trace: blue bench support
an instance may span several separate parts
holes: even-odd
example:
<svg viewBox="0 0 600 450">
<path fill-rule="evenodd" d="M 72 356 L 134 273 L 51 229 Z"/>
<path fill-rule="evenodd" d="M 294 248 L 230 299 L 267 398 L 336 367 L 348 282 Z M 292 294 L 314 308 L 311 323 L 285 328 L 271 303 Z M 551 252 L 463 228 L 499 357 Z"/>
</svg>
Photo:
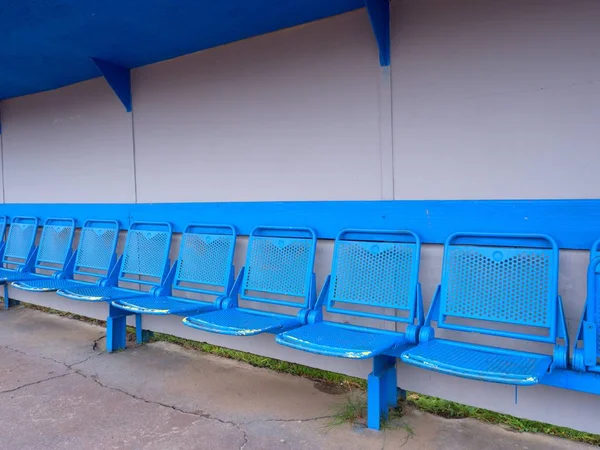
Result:
<svg viewBox="0 0 600 450">
<path fill-rule="evenodd" d="M 159 315 L 180 315 L 187 316 L 193 313 L 216 310 L 227 297 L 233 286 L 234 280 L 234 270 L 233 261 L 236 242 L 236 229 L 229 225 L 209 225 L 193 224 L 188 226 L 182 236 L 179 257 L 171 269 L 162 286 L 147 295 L 129 298 L 124 298 L 112 301 L 109 316 L 121 318 L 123 312 L 132 313 L 141 321 L 142 314 Z M 113 336 L 117 346 L 121 345 L 125 337 L 125 320 L 118 320 L 111 324 L 112 328 L 108 334 Z M 173 295 L 173 290 L 203 295 L 214 298 L 212 302 L 193 299 Z"/>
<path fill-rule="evenodd" d="M 14 281 L 11 285 L 18 289 L 33 292 L 52 292 L 60 290 L 94 285 L 94 281 L 86 281 L 75 277 L 84 276 L 94 280 L 96 284 L 100 284 L 110 273 L 117 263 L 116 248 L 119 235 L 119 222 L 111 220 L 87 220 L 81 229 L 78 250 L 72 255 L 62 271 L 54 277 L 19 281 Z"/>
<path fill-rule="evenodd" d="M 15 270 L 4 271 L 0 280 L 4 285 L 5 295 L 8 299 L 8 284 L 16 282 L 59 279 L 65 277 L 69 270 L 68 263 L 73 254 L 72 247 L 75 228 L 75 221 L 71 218 L 50 218 L 45 221 L 40 240 L 39 246 L 36 250 L 33 244 L 37 230 L 37 218 L 15 218 L 18 222 L 12 224 L 9 233 L 9 243 L 5 252 L 5 262 L 14 261 L 26 261 Z M 10 236 L 14 226 L 14 234 Z"/>
<path fill-rule="evenodd" d="M 114 267 L 107 278 L 95 285 L 76 287 L 58 290 L 56 294 L 75 300 L 91 302 L 110 302 L 116 300 L 152 294 L 163 286 L 168 274 L 170 265 L 169 256 L 172 233 L 170 224 L 161 222 L 135 222 L 129 227 L 123 255 Z M 125 333 L 125 322 L 126 316 L 132 313 L 111 307 L 109 309 L 109 316 L 107 320 L 107 350 L 112 351 L 123 348 L 125 339 L 120 336 Z M 140 314 L 136 314 L 136 328 L 137 339 L 140 344 L 143 339 Z M 138 289 L 121 287 L 118 283 L 129 283 L 135 285 Z M 150 291 L 142 291 L 144 287 Z"/>
<path fill-rule="evenodd" d="M 313 229 L 301 227 L 281 227 L 259 226 L 252 231 L 249 237 L 245 268 L 242 269 L 228 297 L 221 302 L 219 310 L 187 317 L 182 321 L 187 326 L 204 331 L 235 336 L 249 336 L 264 333 L 278 333 L 305 324 L 311 307 L 316 300 L 315 276 L 313 270 L 317 239 Z M 285 313 L 266 311 L 265 306 L 274 305 L 295 313 Z M 239 307 L 238 298 L 247 301 L 258 308 Z"/>
<path fill-rule="evenodd" d="M 587 272 L 587 297 L 582 317 L 579 326 L 572 359 L 572 363 L 573 369 L 579 372 L 592 372 L 600 374 L 600 366 L 599 362 L 600 356 L 600 240 L 594 243 L 590 251 L 590 261 Z"/>
<path fill-rule="evenodd" d="M 276 335 L 277 343 L 296 349 L 323 355 L 355 359 L 373 358 L 373 371 L 368 378 L 368 428 L 379 429 L 381 418 L 387 419 L 389 408 L 397 405 L 398 394 L 396 366 L 396 357 L 411 344 L 415 344 L 420 326 L 424 320 L 420 285 L 418 281 L 420 257 L 420 240 L 417 235 L 409 231 L 365 230 L 348 229 L 340 232 L 335 241 L 331 275 L 327 278 L 313 311 L 309 314 L 306 326 Z M 322 308 L 325 304 L 327 312 L 346 317 L 365 318 L 405 325 L 404 332 L 380 329 L 323 320 Z"/>
<path fill-rule="evenodd" d="M 441 284 L 437 290 L 419 337 L 419 345 L 403 353 L 400 358 L 405 363 L 446 374 L 483 381 L 522 386 L 538 384 L 555 369 L 566 369 L 568 359 L 568 337 L 561 299 L 558 295 L 558 248 L 549 236 L 537 235 L 458 233 L 449 237 L 445 245 Z M 431 324 L 435 320 L 438 329 L 468 332 L 533 342 L 552 344 L 553 354 L 542 354 L 504 348 L 500 346 L 489 346 L 436 338 Z"/>
</svg>

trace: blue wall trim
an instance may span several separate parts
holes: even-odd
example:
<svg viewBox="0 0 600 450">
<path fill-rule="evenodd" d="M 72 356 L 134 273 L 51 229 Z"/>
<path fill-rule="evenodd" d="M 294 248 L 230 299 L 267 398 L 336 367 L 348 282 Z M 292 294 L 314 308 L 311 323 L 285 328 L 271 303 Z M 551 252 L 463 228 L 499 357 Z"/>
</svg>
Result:
<svg viewBox="0 0 600 450">
<path fill-rule="evenodd" d="M 0 214 L 11 218 L 18 215 L 34 215 L 43 220 L 50 216 L 76 218 L 79 226 L 88 218 L 118 219 L 124 229 L 133 220 L 169 221 L 177 232 L 181 232 L 187 224 L 194 222 L 209 223 L 229 223 L 235 225 L 240 235 L 247 235 L 254 226 L 261 224 L 285 226 L 308 226 L 314 228 L 320 238 L 333 239 L 340 230 L 347 227 L 368 228 L 408 229 L 417 233 L 424 243 L 443 243 L 448 236 L 456 231 L 521 232 L 545 233 L 553 237 L 561 248 L 578 249 L 589 249 L 594 241 L 600 238 L 600 199 L 588 200 L 471 200 L 441 201 L 437 200 L 391 201 L 254 202 L 208 203 L 113 204 L 0 204 Z"/>
</svg>

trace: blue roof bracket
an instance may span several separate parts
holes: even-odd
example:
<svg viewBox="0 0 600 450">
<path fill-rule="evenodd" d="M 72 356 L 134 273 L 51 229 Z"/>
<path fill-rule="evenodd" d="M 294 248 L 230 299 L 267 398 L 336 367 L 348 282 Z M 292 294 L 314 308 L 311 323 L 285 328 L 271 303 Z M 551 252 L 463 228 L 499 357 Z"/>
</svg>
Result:
<svg viewBox="0 0 600 450">
<path fill-rule="evenodd" d="M 390 0 L 365 0 L 365 5 L 367 9 L 370 20 L 379 50 L 380 64 L 383 67 L 390 66 L 391 58 L 391 54 L 390 19 Z"/>
<path fill-rule="evenodd" d="M 127 112 L 132 112 L 132 107 L 131 80 L 130 75 L 130 69 L 96 58 L 92 58 L 92 59 L 108 83 L 125 107 Z"/>
</svg>

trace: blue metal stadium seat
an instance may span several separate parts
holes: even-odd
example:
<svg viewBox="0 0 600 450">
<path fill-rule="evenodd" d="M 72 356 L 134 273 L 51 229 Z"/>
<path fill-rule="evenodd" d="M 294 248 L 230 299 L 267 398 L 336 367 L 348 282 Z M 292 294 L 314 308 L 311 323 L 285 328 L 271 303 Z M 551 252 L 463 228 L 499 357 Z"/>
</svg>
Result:
<svg viewBox="0 0 600 450">
<path fill-rule="evenodd" d="M 355 359 L 374 358 L 374 369 L 368 380 L 368 428 L 379 429 L 381 415 L 387 417 L 388 407 L 397 405 L 396 357 L 411 344 L 415 343 L 423 317 L 421 294 L 419 282 L 420 240 L 414 233 L 406 231 L 362 230 L 342 230 L 335 241 L 331 275 L 327 278 L 314 309 L 308 316 L 308 325 L 278 334 L 275 340 L 280 344 L 296 349 L 318 354 Z M 321 309 L 324 303 L 328 313 L 373 319 L 406 325 L 405 332 L 400 332 L 323 320 Z"/>
<path fill-rule="evenodd" d="M 218 309 L 221 302 L 225 300 L 233 285 L 234 270 L 233 261 L 236 242 L 236 233 L 234 227 L 227 225 L 207 225 L 193 224 L 188 226 L 182 236 L 179 257 L 171 269 L 162 287 L 150 295 L 121 299 L 112 301 L 110 312 L 118 317 L 123 315 L 123 311 L 136 314 L 167 315 L 171 314 L 184 315 Z M 191 299 L 173 295 L 172 289 L 180 291 L 206 295 L 215 298 L 212 302 Z M 113 326 L 110 342 L 124 342 L 126 331 L 124 325 L 120 328 Z M 117 349 L 112 344 L 108 346 L 110 351 Z"/>
<path fill-rule="evenodd" d="M 76 253 L 72 256 L 59 277 L 45 278 L 12 282 L 12 286 L 19 289 L 35 292 L 49 292 L 79 288 L 94 287 L 93 281 L 87 281 L 73 278 L 77 276 L 83 276 L 90 277 L 98 283 L 108 276 L 116 263 L 116 248 L 119 231 L 119 222 L 110 220 L 87 220 L 81 229 L 79 246 Z"/>
<path fill-rule="evenodd" d="M 600 240 L 595 242 L 590 251 L 590 262 L 588 266 L 587 277 L 587 297 L 585 307 L 579 327 L 573 355 L 572 365 L 575 370 L 579 372 L 591 372 L 600 373 L 600 265 Z"/>
<path fill-rule="evenodd" d="M 247 336 L 268 332 L 276 333 L 297 327 L 303 324 L 315 297 L 315 278 L 313 270 L 317 238 L 314 231 L 308 228 L 296 227 L 285 228 L 260 226 L 254 229 L 249 237 L 246 265 L 241 271 L 227 299 L 221 301 L 221 310 L 201 314 L 185 318 L 183 324 L 204 331 L 228 335 Z M 274 312 L 238 306 L 238 296 L 243 299 L 263 308 L 269 305 L 275 305 L 295 313 Z"/>
<path fill-rule="evenodd" d="M 92 302 L 100 302 L 145 295 L 147 293 L 140 290 L 141 286 L 160 287 L 166 277 L 169 266 L 169 253 L 171 242 L 171 226 L 167 223 L 135 222 L 129 228 L 122 258 L 113 268 L 107 279 L 96 285 L 81 286 L 58 290 L 57 293 L 62 296 L 71 299 Z M 128 283 L 133 284 L 139 289 L 121 287 L 118 283 Z"/>
<path fill-rule="evenodd" d="M 8 307 L 8 283 L 31 280 L 44 280 L 62 278 L 72 255 L 72 245 L 75 228 L 75 221 L 70 218 L 50 218 L 45 221 L 38 249 L 34 249 L 34 244 L 37 231 L 37 219 L 20 217 L 14 219 L 9 232 L 9 237 L 2 262 L 8 265 L 18 264 L 16 270 L 4 269 L 0 275 L 0 282 L 4 284 L 5 300 L 5 307 Z"/>
<path fill-rule="evenodd" d="M 555 368 L 567 368 L 568 338 L 561 299 L 558 295 L 558 248 L 550 237 L 542 235 L 480 234 L 456 233 L 448 239 L 445 246 L 441 284 L 438 288 L 419 338 L 420 344 L 400 355 L 403 362 L 426 369 L 470 379 L 521 386 L 536 384 Z M 552 355 L 502 348 L 500 339 L 496 346 L 465 343 L 454 340 L 435 338 L 431 321 L 436 321 L 438 329 L 476 333 L 552 345 L 554 350 Z"/>
<path fill-rule="evenodd" d="M 11 277 L 26 273 L 31 269 L 35 254 L 35 240 L 37 232 L 38 222 L 38 218 L 28 217 L 15 217 L 12 221 L 2 255 L 2 266 L 0 269 L 0 283 L 4 285 L 5 305 L 8 306 L 8 288 L 7 283 L 11 281 Z"/>
</svg>

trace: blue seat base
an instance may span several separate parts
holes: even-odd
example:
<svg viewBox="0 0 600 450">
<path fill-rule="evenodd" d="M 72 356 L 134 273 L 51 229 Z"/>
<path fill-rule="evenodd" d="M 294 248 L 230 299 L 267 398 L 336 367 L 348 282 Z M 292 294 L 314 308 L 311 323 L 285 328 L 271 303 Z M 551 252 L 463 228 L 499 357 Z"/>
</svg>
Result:
<svg viewBox="0 0 600 450">
<path fill-rule="evenodd" d="M 70 289 L 85 286 L 90 283 L 81 282 L 69 279 L 44 278 L 46 279 L 38 279 L 27 281 L 16 281 L 11 283 L 12 286 L 18 289 L 33 292 L 49 292 L 56 291 L 60 289 Z"/>
<path fill-rule="evenodd" d="M 439 339 L 434 339 L 420 344 L 416 347 L 403 353 L 400 358 L 405 363 L 438 372 L 476 380 L 523 386 L 537 384 L 543 376 L 549 372 L 552 362 L 551 356 L 528 353 Z"/>
<path fill-rule="evenodd" d="M 279 334 L 275 338 L 278 343 L 292 348 L 322 355 L 358 359 L 370 358 L 383 353 L 391 349 L 406 344 L 406 339 L 403 333 L 391 333 L 374 329 L 353 327 L 331 322 L 319 322 Z"/>
<path fill-rule="evenodd" d="M 18 272 L 13 270 L 1 268 L 0 271 L 0 284 L 11 283 L 9 282 L 18 281 L 44 279 L 51 278 L 48 276 L 42 276 L 34 273 L 24 272 Z"/>
<path fill-rule="evenodd" d="M 256 335 L 267 332 L 276 333 L 300 326 L 296 318 L 288 316 L 272 314 L 266 314 L 250 310 L 238 308 L 219 310 L 185 318 L 182 322 L 186 325 L 204 331 L 228 335 L 243 336 L 249 336 Z"/>
<path fill-rule="evenodd" d="M 94 285 L 64 289 L 59 289 L 57 292 L 58 295 L 71 299 L 92 302 L 100 302 L 126 298 L 130 298 L 138 296 L 144 296 L 148 294 L 144 292 L 128 290 L 115 287 L 102 287 Z"/>
<path fill-rule="evenodd" d="M 116 300 L 110 303 L 115 307 L 130 312 L 140 314 L 164 315 L 190 313 L 204 311 L 210 311 L 215 309 L 213 304 L 204 302 L 179 298 L 171 296 L 162 296 L 158 297 L 147 295 L 146 296 L 134 297 L 126 299 Z"/>
</svg>

